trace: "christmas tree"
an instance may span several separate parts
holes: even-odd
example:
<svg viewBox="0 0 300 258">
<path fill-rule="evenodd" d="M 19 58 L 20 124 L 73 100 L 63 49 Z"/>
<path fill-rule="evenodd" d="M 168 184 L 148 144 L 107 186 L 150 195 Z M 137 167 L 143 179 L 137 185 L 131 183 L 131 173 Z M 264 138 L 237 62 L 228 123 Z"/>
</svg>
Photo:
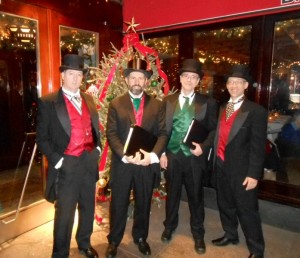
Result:
<svg viewBox="0 0 300 258">
<path fill-rule="evenodd" d="M 149 67 L 153 72 L 146 92 L 156 98 L 161 99 L 170 93 L 167 75 L 161 70 L 161 62 L 155 49 L 146 46 L 145 43 L 140 41 L 139 37 L 134 28 L 140 24 L 135 24 L 134 18 L 132 18 L 131 22 L 126 22 L 128 27 L 123 39 L 123 46 L 119 51 L 112 45 L 112 53 L 108 55 L 104 55 L 98 67 L 90 67 L 89 69 L 87 81 L 87 88 L 86 92 L 93 96 L 97 107 L 100 119 L 100 128 L 102 135 L 102 153 L 99 166 L 99 170 L 100 180 L 98 181 L 97 200 L 100 201 L 106 201 L 109 197 L 106 192 L 107 184 L 109 180 L 110 160 L 110 152 L 107 141 L 105 136 L 108 108 L 110 101 L 116 97 L 126 93 L 128 89 L 123 76 L 123 71 L 127 66 L 128 61 L 137 56 L 147 61 Z M 153 200 L 157 202 L 162 198 L 165 197 L 164 184 L 162 182 L 160 189 L 155 189 L 153 196 Z M 102 218 L 96 217 L 97 222 L 101 224 Z"/>
</svg>

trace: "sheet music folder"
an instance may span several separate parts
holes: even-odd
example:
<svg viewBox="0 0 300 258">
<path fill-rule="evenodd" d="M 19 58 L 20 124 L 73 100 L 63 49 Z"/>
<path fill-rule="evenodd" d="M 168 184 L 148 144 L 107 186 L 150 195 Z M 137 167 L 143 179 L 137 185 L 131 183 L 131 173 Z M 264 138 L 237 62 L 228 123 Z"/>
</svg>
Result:
<svg viewBox="0 0 300 258">
<path fill-rule="evenodd" d="M 136 125 L 135 125 L 130 128 L 124 147 L 124 154 L 127 156 L 135 155 L 135 153 L 142 149 L 148 152 L 152 151 L 157 141 L 157 137 L 141 127 Z"/>
<path fill-rule="evenodd" d="M 192 143 L 192 142 L 201 143 L 207 138 L 209 132 L 208 131 L 198 120 L 194 119 L 193 119 L 190 124 L 187 131 L 185 136 L 183 140 L 183 143 L 187 145 L 190 149 L 195 149 L 195 147 Z"/>
</svg>

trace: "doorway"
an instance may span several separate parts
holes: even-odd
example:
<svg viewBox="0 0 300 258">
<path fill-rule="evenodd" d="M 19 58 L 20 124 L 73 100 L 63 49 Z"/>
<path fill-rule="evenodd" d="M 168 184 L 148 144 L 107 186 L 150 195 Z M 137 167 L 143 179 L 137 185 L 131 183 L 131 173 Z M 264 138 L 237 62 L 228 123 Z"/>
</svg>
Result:
<svg viewBox="0 0 300 258">
<path fill-rule="evenodd" d="M 0 12 L 0 126 L 0 243 L 4 242 L 10 239 L 50 220 L 53 218 L 53 208 L 51 204 L 46 203 L 43 197 L 43 191 L 45 179 L 43 168 L 43 160 L 41 155 L 36 148 L 35 140 L 37 104 L 37 99 L 40 95 L 39 84 L 39 69 L 38 28 L 38 21 L 33 19 L 8 13 Z"/>
</svg>

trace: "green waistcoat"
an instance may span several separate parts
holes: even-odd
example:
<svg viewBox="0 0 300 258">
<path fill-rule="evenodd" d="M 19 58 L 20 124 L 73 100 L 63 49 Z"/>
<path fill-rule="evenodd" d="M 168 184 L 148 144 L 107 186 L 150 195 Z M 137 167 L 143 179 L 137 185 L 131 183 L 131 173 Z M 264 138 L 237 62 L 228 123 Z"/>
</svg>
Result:
<svg viewBox="0 0 300 258">
<path fill-rule="evenodd" d="M 191 154 L 189 147 L 182 143 L 184 137 L 188 129 L 189 125 L 191 121 L 194 117 L 194 103 L 193 103 L 186 109 L 181 110 L 179 104 L 180 103 L 177 103 L 173 118 L 173 124 L 171 136 L 168 144 L 167 149 L 173 153 L 173 154 L 177 154 L 181 149 L 186 156 L 192 155 Z"/>
</svg>

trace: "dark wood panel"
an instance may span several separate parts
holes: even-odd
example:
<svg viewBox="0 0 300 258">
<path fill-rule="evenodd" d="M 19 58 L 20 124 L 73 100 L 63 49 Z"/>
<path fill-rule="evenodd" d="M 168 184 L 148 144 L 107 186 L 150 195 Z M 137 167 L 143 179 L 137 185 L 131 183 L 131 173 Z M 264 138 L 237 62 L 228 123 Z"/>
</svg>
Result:
<svg viewBox="0 0 300 258">
<path fill-rule="evenodd" d="M 118 30 L 121 31 L 122 29 L 123 22 L 122 5 L 115 1 L 95 0 L 88 0 L 90 1 L 82 0 L 73 1 L 75 0 L 19 0 L 16 2 L 22 2 L 47 8 L 53 10 L 58 11 L 64 15 L 68 17 L 73 17 L 82 21 L 86 19 L 91 22 L 92 21 L 98 25 L 103 24 L 114 30 Z"/>
<path fill-rule="evenodd" d="M 277 202 L 283 204 L 292 206 L 300 208 L 300 186 L 284 183 L 276 181 L 263 180 L 259 182 L 259 196 L 260 198 L 265 200 Z"/>
</svg>

